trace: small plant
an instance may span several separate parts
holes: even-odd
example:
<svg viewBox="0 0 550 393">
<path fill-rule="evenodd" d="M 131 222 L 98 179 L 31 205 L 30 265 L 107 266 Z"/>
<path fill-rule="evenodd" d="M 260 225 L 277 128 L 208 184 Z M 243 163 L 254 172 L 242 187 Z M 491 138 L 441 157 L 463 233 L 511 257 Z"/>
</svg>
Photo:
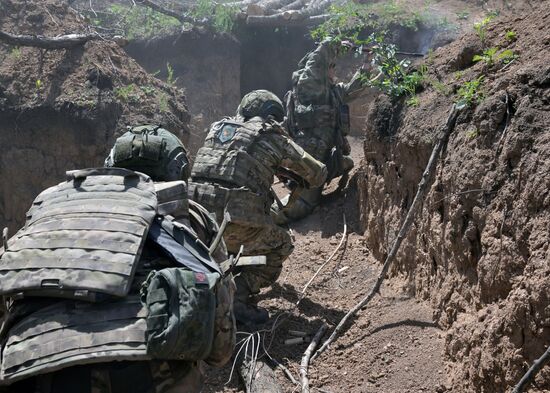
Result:
<svg viewBox="0 0 550 393">
<path fill-rule="evenodd" d="M 169 108 L 168 103 L 168 97 L 166 93 L 162 92 L 161 92 L 158 97 L 158 101 L 159 109 L 161 112 L 168 112 Z"/>
<path fill-rule="evenodd" d="M 221 32 L 229 32 L 233 29 L 235 22 L 234 22 L 236 14 L 238 11 L 238 7 L 231 5 L 227 5 L 222 3 L 218 3 L 212 0 L 197 0 L 192 12 L 192 16 L 197 19 L 208 19 L 216 31 Z"/>
<path fill-rule="evenodd" d="M 145 86 L 140 86 L 140 88 L 146 96 L 152 96 L 154 95 L 156 90 L 155 89 L 154 87 L 147 85 Z"/>
<path fill-rule="evenodd" d="M 410 71 L 410 61 L 406 60 L 400 60 L 396 58 L 397 47 L 393 44 L 384 43 L 384 36 L 372 34 L 365 43 L 372 45 L 370 49 L 372 54 L 372 66 L 380 76 L 373 78 L 372 73 L 366 73 L 363 78 L 364 83 L 372 87 L 376 87 L 393 97 L 398 97 L 404 95 L 413 96 L 418 88 L 424 80 L 428 68 L 424 65 L 415 71 Z"/>
<path fill-rule="evenodd" d="M 139 94 L 137 93 L 137 89 L 136 85 L 132 83 L 126 86 L 120 87 L 114 89 L 115 96 L 119 99 L 124 102 L 135 103 L 139 102 Z"/>
<path fill-rule="evenodd" d="M 518 57 L 512 50 L 508 49 L 502 52 L 497 56 L 499 60 L 500 60 L 505 64 L 507 64 L 511 62 L 517 58 Z"/>
<path fill-rule="evenodd" d="M 176 83 L 178 78 L 174 78 L 174 70 L 170 63 L 168 61 L 166 65 L 167 69 L 167 78 L 166 83 L 170 86 L 175 86 Z"/>
<path fill-rule="evenodd" d="M 490 15 L 489 15 L 480 22 L 475 23 L 474 25 L 474 29 L 481 41 L 484 46 L 486 37 L 487 27 L 489 24 L 494 18 L 494 16 Z"/>
<path fill-rule="evenodd" d="M 474 139 L 479 136 L 479 132 L 477 128 L 470 128 L 466 133 L 466 137 L 470 140 Z"/>
<path fill-rule="evenodd" d="M 498 47 L 490 47 L 492 48 L 485 49 L 482 55 L 474 55 L 472 59 L 474 63 L 475 62 L 483 61 L 484 62 L 490 67 L 493 65 L 496 59 L 496 55 L 498 51 Z"/>
<path fill-rule="evenodd" d="M 417 95 L 414 95 L 412 96 L 406 100 L 406 103 L 408 106 L 415 107 L 419 106 L 420 101 Z"/>
<path fill-rule="evenodd" d="M 443 95 L 448 96 L 452 93 L 450 87 L 436 79 L 430 79 L 429 82 L 432 87 L 438 92 Z"/>
<path fill-rule="evenodd" d="M 339 38 L 340 40 L 355 36 L 364 31 L 371 31 L 377 32 L 388 31 L 396 27 L 403 27 L 408 29 L 417 30 L 422 26 L 437 28 L 443 28 L 449 25 L 448 21 L 438 17 L 434 17 L 432 12 L 428 9 L 429 3 L 416 11 L 394 0 L 389 0 L 381 2 L 362 4 L 352 1 L 347 1 L 331 5 L 328 10 L 328 19 L 310 32 L 313 39 L 320 41 L 330 36 Z"/>
<path fill-rule="evenodd" d="M 471 81 L 465 82 L 459 89 L 457 93 L 457 98 L 456 103 L 459 108 L 469 107 L 474 104 L 481 102 L 484 98 L 483 94 L 481 90 L 481 86 L 485 77 L 481 76 Z"/>
<path fill-rule="evenodd" d="M 456 15 L 458 20 L 467 20 L 469 17 L 470 13 L 468 11 L 464 10 L 465 11 L 457 12 Z"/>
<path fill-rule="evenodd" d="M 35 82 L 35 86 L 36 90 L 42 90 L 43 85 L 41 79 L 37 79 Z"/>
<path fill-rule="evenodd" d="M 454 73 L 454 77 L 457 81 L 461 79 L 464 75 L 465 72 L 460 70 Z"/>
<path fill-rule="evenodd" d="M 512 42 L 517 40 L 517 33 L 515 31 L 511 30 L 507 31 L 506 30 L 505 37 L 508 41 Z"/>
<path fill-rule="evenodd" d="M 21 58 L 21 51 L 20 47 L 16 47 L 18 46 L 11 48 L 10 54 L 13 58 L 17 59 L 17 60 Z"/>
<path fill-rule="evenodd" d="M 476 55 L 472 58 L 474 62 L 482 61 L 486 63 L 488 67 L 493 66 L 497 61 L 501 61 L 505 64 L 507 64 L 513 60 L 517 57 L 512 50 L 505 50 L 498 54 L 499 47 L 493 47 L 485 50 L 482 55 Z"/>
</svg>

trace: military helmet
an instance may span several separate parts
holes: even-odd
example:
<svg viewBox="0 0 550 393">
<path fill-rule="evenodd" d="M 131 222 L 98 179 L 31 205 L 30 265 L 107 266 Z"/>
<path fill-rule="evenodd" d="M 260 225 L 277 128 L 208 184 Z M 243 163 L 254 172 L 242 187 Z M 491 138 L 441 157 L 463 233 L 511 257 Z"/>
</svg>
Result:
<svg viewBox="0 0 550 393">
<path fill-rule="evenodd" d="M 280 99 L 272 92 L 265 90 L 254 90 L 244 96 L 237 110 L 237 114 L 247 119 L 254 117 L 259 116 L 266 120 L 269 116 L 273 116 L 274 119 L 280 122 L 284 120 L 284 108 Z"/>
<path fill-rule="evenodd" d="M 118 138 L 105 161 L 105 167 L 119 167 L 145 173 L 155 181 L 187 180 L 190 171 L 187 153 L 183 144 L 174 134 L 156 125 L 143 125 L 134 127 L 128 127 L 128 131 Z"/>
</svg>

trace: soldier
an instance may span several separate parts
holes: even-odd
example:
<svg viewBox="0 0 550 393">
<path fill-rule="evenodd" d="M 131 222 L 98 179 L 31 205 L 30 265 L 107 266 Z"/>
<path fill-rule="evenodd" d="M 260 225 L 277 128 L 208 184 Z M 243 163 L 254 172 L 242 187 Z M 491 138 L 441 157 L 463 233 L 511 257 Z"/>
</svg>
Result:
<svg viewBox="0 0 550 393">
<path fill-rule="evenodd" d="M 281 170 L 289 170 L 305 180 L 311 187 L 319 187 L 324 183 L 326 176 L 326 167 L 312 157 L 290 139 L 278 122 L 283 121 L 284 111 L 282 103 L 271 91 L 257 90 L 246 94 L 238 107 L 236 117 L 224 119 L 212 124 L 202 148 L 198 152 L 192 169 L 188 196 L 216 214 L 218 223 L 222 221 L 225 211 L 230 215 L 230 221 L 223 235 L 230 253 L 237 253 L 242 244 L 245 255 L 265 255 L 268 259 L 265 267 L 239 267 L 235 280 L 237 287 L 235 302 L 235 314 L 237 322 L 258 324 L 266 321 L 269 316 L 266 310 L 258 307 L 253 302 L 251 296 L 258 293 L 261 288 L 271 285 L 279 276 L 283 262 L 293 251 L 292 241 L 288 230 L 276 225 L 271 216 L 270 208 L 275 196 L 271 188 L 275 175 Z"/>
<path fill-rule="evenodd" d="M 157 126 L 134 127 L 118 139 L 106 161 L 106 167 L 67 172 L 68 180 L 43 192 L 35 200 L 27 215 L 26 225 L 0 249 L 0 291 L 7 305 L 0 334 L 3 345 L 0 372 L 0 383 L 7 386 L 7 392 L 22 393 L 122 393 L 131 392 L 156 393 L 199 392 L 202 388 L 202 361 L 218 367 L 229 361 L 234 349 L 236 332 L 232 306 L 235 287 L 231 274 L 224 274 L 217 263 L 228 258 L 223 244 L 212 254 L 207 247 L 217 235 L 217 226 L 204 209 L 193 202 L 188 203 L 185 180 L 189 169 L 185 149 L 174 135 Z"/>
<path fill-rule="evenodd" d="M 357 71 L 349 83 L 335 83 L 335 62 L 338 55 L 347 51 L 352 45 L 348 41 L 338 42 L 327 38 L 315 50 L 307 54 L 299 63 L 300 69 L 292 74 L 293 89 L 287 93 L 286 99 L 288 128 L 295 141 L 316 159 L 326 164 L 328 170 L 327 183 L 334 178 L 347 174 L 352 168 L 354 164 L 350 156 L 350 147 L 346 137 L 349 132 L 350 123 L 348 102 L 359 96 L 365 88 L 363 81 L 363 68 Z M 306 216 L 319 204 L 323 186 L 306 189 L 299 187 L 293 190 L 285 207 L 276 215 L 276 223 L 282 224 L 296 220 Z"/>
</svg>

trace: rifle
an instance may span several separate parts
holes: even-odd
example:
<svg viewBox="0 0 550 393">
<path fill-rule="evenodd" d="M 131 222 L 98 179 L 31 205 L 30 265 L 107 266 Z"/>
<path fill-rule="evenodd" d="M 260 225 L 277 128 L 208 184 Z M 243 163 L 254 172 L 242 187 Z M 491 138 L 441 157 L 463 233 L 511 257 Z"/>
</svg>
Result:
<svg viewBox="0 0 550 393">
<path fill-rule="evenodd" d="M 361 55 L 365 53 L 371 53 L 372 51 L 373 50 L 363 45 L 356 46 L 358 45 L 355 45 L 351 48 L 353 49 L 360 55 Z M 426 55 L 425 54 L 417 52 L 416 52 L 395 51 L 396 54 L 407 56 L 418 57 L 423 57 Z"/>
<path fill-rule="evenodd" d="M 308 182 L 304 179 L 294 172 L 286 168 L 280 167 L 277 169 L 276 176 L 279 177 L 286 185 L 290 181 L 291 181 L 297 186 L 305 188 L 309 188 L 310 186 Z"/>
</svg>

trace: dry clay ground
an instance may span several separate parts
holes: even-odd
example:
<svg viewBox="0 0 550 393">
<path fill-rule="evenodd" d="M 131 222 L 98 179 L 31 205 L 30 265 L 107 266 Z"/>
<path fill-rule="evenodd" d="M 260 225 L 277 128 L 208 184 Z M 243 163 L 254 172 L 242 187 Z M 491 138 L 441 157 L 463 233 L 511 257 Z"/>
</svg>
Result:
<svg viewBox="0 0 550 393">
<path fill-rule="evenodd" d="M 293 337 L 288 330 L 298 330 L 314 336 L 323 321 L 328 323 L 331 331 L 347 311 L 370 290 L 382 265 L 372 258 L 364 243 L 360 228 L 356 191 L 352 181 L 344 194 L 326 196 L 321 207 L 310 217 L 291 226 L 295 241 L 295 251 L 285 263 L 281 276 L 273 287 L 259 294 L 259 304 L 269 309 L 272 317 L 262 336 L 264 346 L 270 355 L 285 366 L 299 379 L 299 363 L 308 344 L 285 345 L 284 341 Z M 433 322 L 430 305 L 393 289 L 392 281 L 383 284 L 381 295 L 375 298 L 331 348 L 312 363 L 309 372 L 312 392 L 440 392 L 447 391 L 443 358 L 443 334 Z M 235 374 L 227 385 L 231 366 L 219 372 L 209 369 L 205 392 L 240 392 L 244 389 Z M 308 288 L 306 297 L 295 307 L 303 287 L 338 246 L 342 237 L 344 214 L 347 222 L 348 236 L 341 248 Z M 276 375 L 285 392 L 299 391 L 284 375 L 280 369 L 276 369 Z M 362 139 L 352 137 L 352 154 L 357 165 L 362 157 Z M 336 189 L 336 182 L 327 191 Z"/>
</svg>

